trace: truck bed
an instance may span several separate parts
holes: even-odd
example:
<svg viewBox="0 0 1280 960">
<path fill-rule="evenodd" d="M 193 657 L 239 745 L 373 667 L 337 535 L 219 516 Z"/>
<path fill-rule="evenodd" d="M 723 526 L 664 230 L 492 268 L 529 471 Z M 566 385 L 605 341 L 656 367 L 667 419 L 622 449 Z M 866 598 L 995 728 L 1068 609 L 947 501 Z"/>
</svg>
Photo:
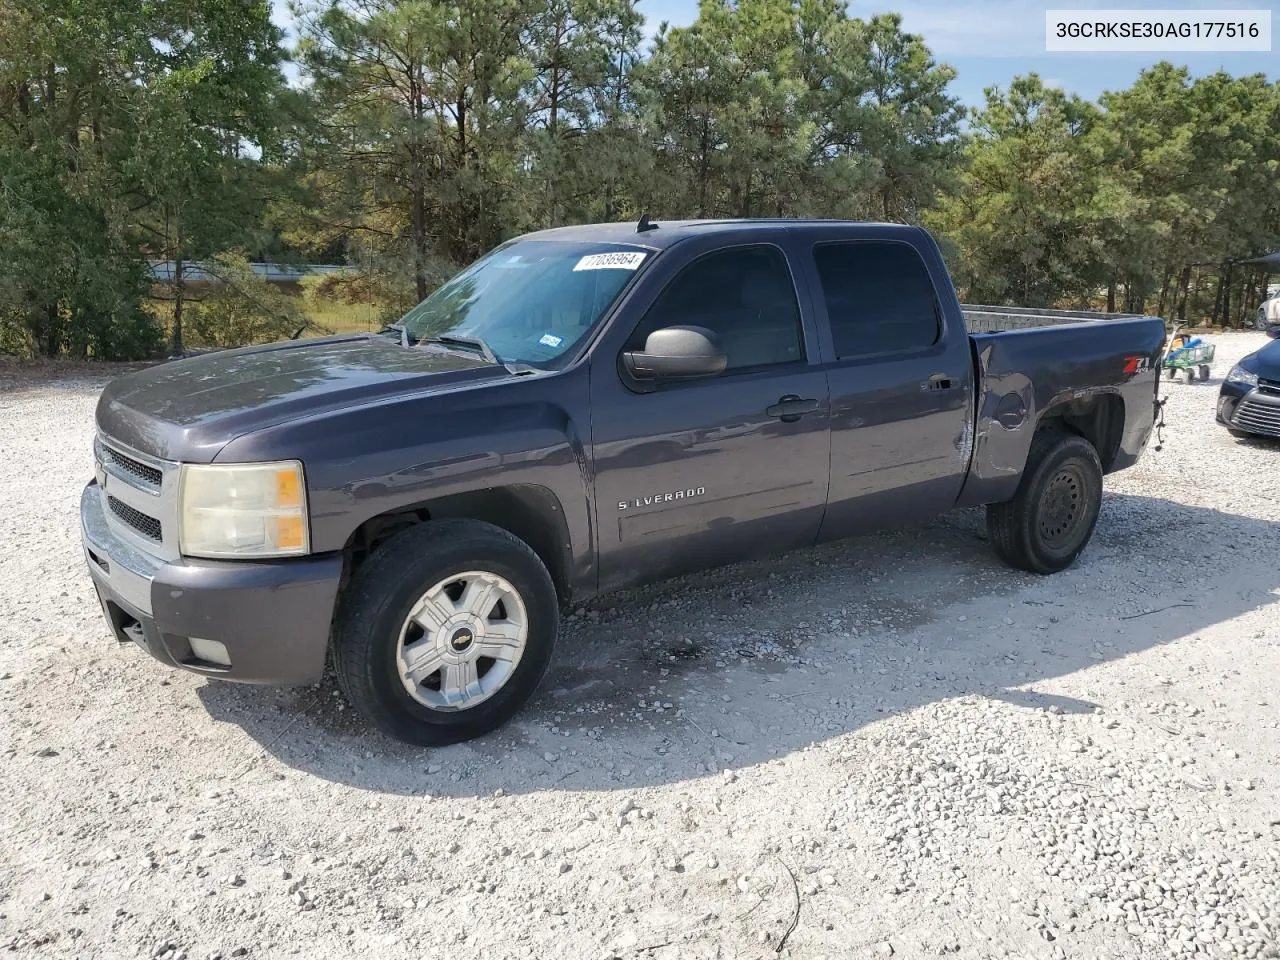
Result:
<svg viewBox="0 0 1280 960">
<path fill-rule="evenodd" d="M 1011 498 L 1016 490 L 1037 426 L 1048 410 L 1076 418 L 1099 418 L 1099 454 L 1105 473 L 1133 464 L 1148 440 L 1155 417 L 1157 375 L 1165 337 L 1164 321 L 1160 318 L 1085 311 L 1048 311 L 1020 308 L 961 305 L 977 364 L 975 442 L 969 478 L 960 505 L 997 502 Z"/>
<path fill-rule="evenodd" d="M 1053 309 L 961 304 L 966 327 L 970 333 L 991 333 L 1048 326 L 1112 320 L 1134 320 L 1143 318 L 1137 315 L 1086 310 L 1061 310 Z"/>
</svg>

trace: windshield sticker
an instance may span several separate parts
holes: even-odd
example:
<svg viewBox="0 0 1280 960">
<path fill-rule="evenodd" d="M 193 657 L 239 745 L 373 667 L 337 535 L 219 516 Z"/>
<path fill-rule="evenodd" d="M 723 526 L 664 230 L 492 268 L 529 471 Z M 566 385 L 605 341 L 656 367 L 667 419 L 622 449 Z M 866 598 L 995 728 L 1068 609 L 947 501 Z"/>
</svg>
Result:
<svg viewBox="0 0 1280 960">
<path fill-rule="evenodd" d="M 559 346 L 563 343 L 563 338 L 549 333 L 543 335 L 538 342 L 543 345 L 554 348 Z"/>
<path fill-rule="evenodd" d="M 642 252 L 612 252 L 583 256 L 574 267 L 574 271 L 609 269 L 620 269 L 632 271 L 637 270 L 647 255 Z"/>
</svg>

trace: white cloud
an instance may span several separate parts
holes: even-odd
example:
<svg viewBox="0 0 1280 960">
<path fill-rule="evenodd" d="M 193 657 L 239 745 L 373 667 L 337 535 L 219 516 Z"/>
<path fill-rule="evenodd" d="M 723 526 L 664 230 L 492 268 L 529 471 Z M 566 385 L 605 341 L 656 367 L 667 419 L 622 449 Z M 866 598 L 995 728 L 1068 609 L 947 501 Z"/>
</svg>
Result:
<svg viewBox="0 0 1280 960">
<path fill-rule="evenodd" d="M 1017 2 L 930 2 L 851 3 L 851 13 L 861 16 L 884 12 L 902 13 L 904 30 L 923 36 L 936 56 L 943 59 L 959 56 L 1023 56 L 1044 50 L 1044 8 Z"/>
</svg>

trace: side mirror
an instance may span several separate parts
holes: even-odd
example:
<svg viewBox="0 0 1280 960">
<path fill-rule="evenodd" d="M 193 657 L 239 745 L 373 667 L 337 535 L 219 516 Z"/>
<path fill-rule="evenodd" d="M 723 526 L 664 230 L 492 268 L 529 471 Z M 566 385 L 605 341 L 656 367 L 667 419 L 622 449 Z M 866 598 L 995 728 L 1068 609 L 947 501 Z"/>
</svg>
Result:
<svg viewBox="0 0 1280 960">
<path fill-rule="evenodd" d="M 717 375 L 725 369 L 728 359 L 721 349 L 717 335 L 711 330 L 696 326 L 673 326 L 655 330 L 647 336 L 644 351 L 627 351 L 622 354 L 622 362 L 627 372 L 636 380 L 647 381 L 696 378 Z"/>
</svg>

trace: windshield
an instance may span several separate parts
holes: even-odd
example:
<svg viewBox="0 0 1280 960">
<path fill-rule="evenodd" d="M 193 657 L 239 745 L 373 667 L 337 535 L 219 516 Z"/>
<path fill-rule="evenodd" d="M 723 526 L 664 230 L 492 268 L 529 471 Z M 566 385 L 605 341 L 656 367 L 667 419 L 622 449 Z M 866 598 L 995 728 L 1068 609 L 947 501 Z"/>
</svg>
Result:
<svg viewBox="0 0 1280 960">
<path fill-rule="evenodd" d="M 440 337 L 468 337 L 483 340 L 500 361 L 543 365 L 554 361 L 580 341 L 613 302 L 647 257 L 646 251 L 618 244 L 523 240 L 503 245 L 451 279 L 406 314 L 400 322 L 411 342 Z"/>
</svg>

